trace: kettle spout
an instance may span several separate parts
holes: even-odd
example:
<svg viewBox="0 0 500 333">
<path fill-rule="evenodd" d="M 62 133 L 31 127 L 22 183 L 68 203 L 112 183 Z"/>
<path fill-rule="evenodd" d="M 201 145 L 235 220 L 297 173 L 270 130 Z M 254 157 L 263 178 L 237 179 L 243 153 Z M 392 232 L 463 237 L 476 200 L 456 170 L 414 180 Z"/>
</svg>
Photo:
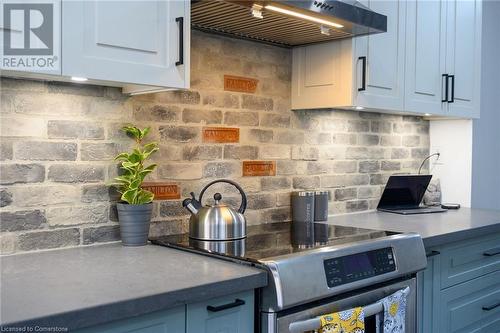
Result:
<svg viewBox="0 0 500 333">
<path fill-rule="evenodd" d="M 186 208 L 191 214 L 196 215 L 198 212 L 198 208 L 195 206 L 198 206 L 192 203 L 193 199 L 189 198 L 183 200 L 182 204 L 184 208 Z"/>
</svg>

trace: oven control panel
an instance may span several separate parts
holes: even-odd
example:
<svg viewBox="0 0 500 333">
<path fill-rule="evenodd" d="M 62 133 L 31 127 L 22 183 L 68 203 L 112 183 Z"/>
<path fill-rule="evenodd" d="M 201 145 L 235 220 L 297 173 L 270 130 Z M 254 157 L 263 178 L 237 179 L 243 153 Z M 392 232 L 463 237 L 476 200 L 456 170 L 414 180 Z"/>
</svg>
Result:
<svg viewBox="0 0 500 333">
<path fill-rule="evenodd" d="M 328 287 L 330 288 L 345 284 L 350 283 L 368 278 L 397 270 L 393 253 L 391 246 L 389 247 L 380 249 L 334 258 L 324 260 L 324 266 Z"/>
</svg>

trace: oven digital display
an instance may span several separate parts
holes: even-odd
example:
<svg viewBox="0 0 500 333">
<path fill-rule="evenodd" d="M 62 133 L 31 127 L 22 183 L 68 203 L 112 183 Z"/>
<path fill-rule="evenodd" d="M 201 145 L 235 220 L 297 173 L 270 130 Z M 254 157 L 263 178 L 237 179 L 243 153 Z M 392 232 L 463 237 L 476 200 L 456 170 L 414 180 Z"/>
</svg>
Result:
<svg viewBox="0 0 500 333">
<path fill-rule="evenodd" d="M 361 253 L 340 257 L 323 260 L 328 287 L 333 287 L 361 280 L 396 270 L 396 267 L 394 258 L 392 248 L 388 247 L 387 248 L 379 249 Z"/>
</svg>

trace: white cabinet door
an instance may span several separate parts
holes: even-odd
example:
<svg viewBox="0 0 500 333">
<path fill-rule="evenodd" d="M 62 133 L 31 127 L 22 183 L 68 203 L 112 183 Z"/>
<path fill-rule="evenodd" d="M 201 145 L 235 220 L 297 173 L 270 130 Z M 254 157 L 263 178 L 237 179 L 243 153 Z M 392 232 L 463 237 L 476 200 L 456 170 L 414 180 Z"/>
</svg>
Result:
<svg viewBox="0 0 500 333">
<path fill-rule="evenodd" d="M 376 12 L 387 16 L 387 32 L 355 38 L 355 56 L 354 60 L 356 65 L 355 72 L 355 105 L 369 108 L 395 110 L 403 110 L 404 104 L 404 78 L 405 44 L 405 29 L 406 1 L 379 1 L 370 0 L 361 2 Z M 358 90 L 363 88 L 362 75 L 364 62 L 362 57 L 366 57 L 365 78 L 364 90 Z"/>
<path fill-rule="evenodd" d="M 190 24 L 189 1 L 177 0 L 132 1 L 128 0 L 116 1 L 89 0 L 85 1 L 63 0 L 62 9 L 62 33 L 63 59 L 62 74 L 66 76 L 84 77 L 98 80 L 145 85 L 168 87 L 185 88 L 189 87 L 189 38 Z"/>
<path fill-rule="evenodd" d="M 405 110 L 418 113 L 443 114 L 447 103 L 442 101 L 444 97 L 444 81 L 446 53 L 446 1 L 411 0 L 407 2 L 406 48 L 405 93 Z"/>
<path fill-rule="evenodd" d="M 449 0 L 447 6 L 448 6 L 447 25 L 447 43 L 446 72 L 451 75 L 450 84 L 454 83 L 454 89 L 450 88 L 450 95 L 447 114 L 451 116 L 475 117 L 479 117 L 480 107 L 480 82 L 481 60 L 481 28 L 482 30 L 481 18 L 482 4 L 480 0 L 472 0 L 468 1 L 456 0 Z"/>
<path fill-rule="evenodd" d="M 304 109 L 327 108 L 352 105 L 352 40 L 341 40 L 301 47 L 297 47 L 293 49 L 292 92 L 292 109 Z"/>
</svg>

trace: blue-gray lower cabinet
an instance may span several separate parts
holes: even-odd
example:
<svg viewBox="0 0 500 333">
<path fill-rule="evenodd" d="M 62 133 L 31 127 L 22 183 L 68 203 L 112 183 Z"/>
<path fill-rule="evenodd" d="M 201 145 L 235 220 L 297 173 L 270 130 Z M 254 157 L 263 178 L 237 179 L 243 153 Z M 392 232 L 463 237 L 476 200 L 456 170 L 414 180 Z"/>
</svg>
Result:
<svg viewBox="0 0 500 333">
<path fill-rule="evenodd" d="M 439 305 L 440 315 L 440 323 L 439 332 L 484 332 L 484 327 L 496 322 L 496 333 L 500 332 L 500 306 L 494 307 L 500 303 L 500 272 L 493 272 L 478 278 L 453 286 L 442 291 Z"/>
<path fill-rule="evenodd" d="M 238 293 L 202 302 L 180 306 L 169 310 L 161 311 L 124 320 L 120 320 L 105 324 L 91 327 L 77 331 L 77 333 L 196 333 L 254 333 L 254 290 Z"/>
<path fill-rule="evenodd" d="M 76 331 L 79 333 L 180 333 L 185 332 L 185 323 L 186 315 L 185 306 L 180 306 L 175 308 L 163 311 L 159 311 L 149 314 L 128 319 L 115 321 L 113 322 Z"/>
<path fill-rule="evenodd" d="M 436 256 L 429 256 L 427 267 L 424 271 L 417 273 L 417 303 L 418 307 L 417 314 L 417 329 L 419 333 L 438 332 L 438 322 L 436 317 L 438 313 L 439 299 L 440 288 L 435 288 L 439 285 L 440 273 L 439 275 L 440 262 L 440 258 L 437 254 Z"/>
<path fill-rule="evenodd" d="M 449 244 L 427 250 L 428 258 L 428 267 L 422 272 L 418 273 L 417 277 L 418 313 L 418 333 L 465 332 L 500 333 L 500 233 L 490 235 Z"/>
<path fill-rule="evenodd" d="M 193 304 L 187 304 L 186 333 L 254 333 L 254 291 L 249 291 Z"/>
<path fill-rule="evenodd" d="M 475 238 L 462 242 L 453 243 L 442 247 L 441 254 L 441 288 L 443 289 L 495 271 L 500 271 L 500 234 L 487 235 L 489 236 Z"/>
</svg>

